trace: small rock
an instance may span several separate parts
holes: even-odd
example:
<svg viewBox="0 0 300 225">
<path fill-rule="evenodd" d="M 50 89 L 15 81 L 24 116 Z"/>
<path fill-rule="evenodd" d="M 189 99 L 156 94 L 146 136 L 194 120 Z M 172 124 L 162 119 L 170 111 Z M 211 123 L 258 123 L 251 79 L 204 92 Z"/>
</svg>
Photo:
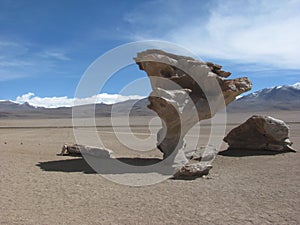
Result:
<svg viewBox="0 0 300 225">
<path fill-rule="evenodd" d="M 209 171 L 212 167 L 211 165 L 203 167 L 200 163 L 195 163 L 193 164 L 189 164 L 184 166 L 176 171 L 173 176 L 175 178 L 189 178 L 200 177 L 204 175 L 208 175 Z"/>
<path fill-rule="evenodd" d="M 101 158 L 112 158 L 113 154 L 113 151 L 106 149 L 89 146 L 83 145 L 74 144 L 72 145 L 64 144 L 62 148 L 62 150 L 60 154 L 57 155 L 64 155 L 64 154 L 76 156 L 80 156 L 83 154 Z"/>
<path fill-rule="evenodd" d="M 213 161 L 215 158 L 217 154 L 217 150 L 215 147 L 211 146 L 202 146 L 194 150 L 186 150 L 185 153 L 186 157 L 190 160 L 205 161 Z"/>
</svg>

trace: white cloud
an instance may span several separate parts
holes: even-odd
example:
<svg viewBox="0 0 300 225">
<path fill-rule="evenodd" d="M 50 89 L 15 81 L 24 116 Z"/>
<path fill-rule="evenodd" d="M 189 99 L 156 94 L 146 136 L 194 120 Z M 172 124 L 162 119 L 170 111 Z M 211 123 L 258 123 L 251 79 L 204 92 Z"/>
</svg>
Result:
<svg viewBox="0 0 300 225">
<path fill-rule="evenodd" d="M 67 61 L 71 59 L 67 56 L 65 55 L 67 54 L 59 50 L 48 50 L 41 54 L 42 56 L 42 57 L 46 58 L 50 58 L 58 60 Z"/>
<path fill-rule="evenodd" d="M 62 49 L 47 49 L 40 52 L 33 50 L 35 48 L 31 48 L 35 45 L 22 41 L 10 41 L 4 40 L 0 38 L 0 82 L 34 76 L 38 76 L 42 73 L 46 73 L 50 71 L 54 71 L 55 65 L 60 65 L 59 63 L 63 61 L 64 62 L 70 59 Z"/>
<path fill-rule="evenodd" d="M 25 44 L 17 42 L 9 41 L 4 40 L 0 39 L 0 58 L 1 60 L 12 57 L 12 58 L 20 56 L 25 54 L 28 52 L 28 48 Z"/>
<path fill-rule="evenodd" d="M 26 77 L 28 75 L 23 73 L 25 72 L 20 71 L 11 71 L 7 69 L 1 69 L 0 67 L 0 82 L 5 81 L 17 79 Z"/>
<path fill-rule="evenodd" d="M 68 96 L 58 97 L 41 97 L 35 96 L 35 94 L 31 92 L 28 93 L 21 96 L 18 96 L 14 102 L 21 104 L 28 102 L 30 105 L 38 107 L 54 108 L 61 107 L 69 107 L 74 106 L 74 104 L 78 105 L 91 104 L 100 103 L 111 104 L 128 100 L 139 99 L 145 98 L 143 97 L 145 96 L 133 95 L 125 96 L 117 94 L 111 94 L 103 93 L 86 98 L 79 99 L 71 98 L 66 97 Z"/>
<path fill-rule="evenodd" d="M 29 101 L 31 97 L 33 97 L 35 94 L 31 92 L 28 93 L 21 96 L 19 96 L 16 98 L 16 102 L 20 103 L 24 103 Z"/>
<path fill-rule="evenodd" d="M 142 28 L 133 34 L 133 38 L 142 39 L 155 38 L 168 40 L 177 43 L 186 47 L 201 57 L 205 57 L 229 60 L 239 63 L 256 63 L 279 68 L 300 69 L 300 28 L 300 1 L 296 0 L 287 1 L 265 0 L 253 0 L 235 1 L 217 0 L 204 5 L 202 1 L 195 1 L 194 8 L 201 9 L 201 13 L 186 14 L 185 18 L 182 13 L 172 12 L 172 8 L 165 8 L 164 10 L 175 17 L 176 27 L 170 26 L 169 19 L 164 23 L 164 16 L 158 14 L 162 9 L 158 11 L 154 8 L 152 13 L 146 13 L 143 18 L 140 13 L 136 16 L 137 24 L 146 23 L 153 18 L 159 22 L 159 26 L 165 25 L 163 33 L 158 34 L 146 32 L 147 37 L 142 35 L 145 33 Z M 182 4 L 184 3 L 180 1 L 173 1 L 172 4 Z M 134 23 L 134 13 L 130 18 L 130 22 Z M 202 11 L 206 6 L 206 12 Z M 182 5 L 182 11 L 185 7 Z"/>
<path fill-rule="evenodd" d="M 32 66 L 33 64 L 33 63 L 28 61 L 22 60 L 2 60 L 4 61 L 0 61 L 0 67 L 17 67 Z"/>
<path fill-rule="evenodd" d="M 29 75 L 25 72 L 24 67 L 26 67 L 26 70 L 32 68 L 33 64 L 30 60 L 21 58 L 28 52 L 28 47 L 23 43 L 4 40 L 0 38 L 0 82 L 3 81 L 11 80 L 26 77 Z"/>
</svg>

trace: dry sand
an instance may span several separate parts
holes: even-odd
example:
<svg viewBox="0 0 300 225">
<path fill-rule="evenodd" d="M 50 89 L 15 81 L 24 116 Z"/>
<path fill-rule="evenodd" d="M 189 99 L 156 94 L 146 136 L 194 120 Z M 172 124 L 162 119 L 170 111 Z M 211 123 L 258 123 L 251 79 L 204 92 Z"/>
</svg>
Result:
<svg viewBox="0 0 300 225">
<path fill-rule="evenodd" d="M 208 177 L 194 180 L 175 180 L 169 179 L 154 185 L 142 187 L 133 187 L 116 184 L 93 172 L 82 158 L 56 156 L 64 142 L 74 143 L 74 138 L 70 120 L 59 119 L 53 120 L 0 120 L 0 224 L 300 224 L 300 166 L 300 153 L 292 153 L 261 155 L 253 153 L 246 153 L 241 156 L 218 156 Z M 108 119 L 97 119 L 99 133 L 107 146 L 116 151 L 117 156 L 148 157 L 162 157 L 157 149 L 146 153 L 132 152 L 117 141 L 112 132 Z M 299 112 L 275 112 L 270 114 L 289 122 L 291 129 L 291 139 L 296 149 L 300 150 L 300 123 Z M 236 125 L 251 116 L 246 114 L 230 114 L 228 120 L 228 131 Z M 207 137 L 209 132 L 209 126 L 204 126 L 200 142 L 201 145 Z M 149 132 L 146 127 L 137 126 L 135 132 Z M 141 125 L 147 120 L 140 118 L 135 120 L 136 124 Z M 225 149 L 227 145 L 223 144 L 221 148 Z"/>
</svg>

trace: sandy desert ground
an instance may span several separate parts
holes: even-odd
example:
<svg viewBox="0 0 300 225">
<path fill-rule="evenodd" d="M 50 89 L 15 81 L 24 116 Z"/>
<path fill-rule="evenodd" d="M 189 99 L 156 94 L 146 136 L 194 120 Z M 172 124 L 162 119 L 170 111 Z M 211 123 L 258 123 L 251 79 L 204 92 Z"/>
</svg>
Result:
<svg viewBox="0 0 300 225">
<path fill-rule="evenodd" d="M 219 155 L 213 163 L 213 167 L 208 177 L 191 180 L 177 180 L 169 179 L 154 185 L 139 187 L 126 186 L 114 183 L 93 172 L 82 158 L 56 155 L 60 150 L 63 143 L 75 143 L 71 121 L 66 119 L 36 120 L 0 120 L 0 224 L 296 224 L 300 224 L 300 153 L 268 154 L 259 154 L 255 152 L 248 152 L 238 155 Z M 107 146 L 115 151 L 117 156 L 153 158 L 160 158 L 161 154 L 157 149 L 144 153 L 131 151 L 122 145 L 113 134 L 108 118 L 97 119 L 98 133 Z M 291 129 L 291 139 L 294 143 L 294 148 L 300 150 L 300 121 L 299 112 L 274 112 L 263 114 L 273 115 L 288 122 Z M 249 117 L 252 114 L 228 114 L 228 122 L 227 131 L 231 129 Z M 136 127 L 132 130 L 140 134 L 150 132 L 145 125 L 146 118 L 134 118 Z M 205 144 L 211 127 L 203 125 L 203 129 L 200 136 L 199 145 Z M 224 150 L 227 146 L 224 142 L 220 148 Z"/>
</svg>

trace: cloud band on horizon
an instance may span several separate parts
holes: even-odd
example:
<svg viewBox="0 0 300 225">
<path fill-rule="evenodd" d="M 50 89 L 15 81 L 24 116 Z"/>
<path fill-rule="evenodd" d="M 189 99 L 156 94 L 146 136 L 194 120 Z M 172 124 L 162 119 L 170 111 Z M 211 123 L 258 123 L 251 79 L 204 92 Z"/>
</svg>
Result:
<svg viewBox="0 0 300 225">
<path fill-rule="evenodd" d="M 76 105 L 95 104 L 103 103 L 106 104 L 112 104 L 129 100 L 136 100 L 140 99 L 145 98 L 145 96 L 133 95 L 126 96 L 118 94 L 113 94 L 103 93 L 99 94 L 86 98 L 79 99 L 71 98 L 66 97 L 68 96 L 58 97 L 43 97 L 35 96 L 35 94 L 31 92 L 29 92 L 29 93 L 18 96 L 14 102 L 19 104 L 23 104 L 26 102 L 33 106 L 38 107 L 52 108 L 65 107 L 70 107 L 74 106 L 75 99 L 76 101 Z"/>
</svg>

